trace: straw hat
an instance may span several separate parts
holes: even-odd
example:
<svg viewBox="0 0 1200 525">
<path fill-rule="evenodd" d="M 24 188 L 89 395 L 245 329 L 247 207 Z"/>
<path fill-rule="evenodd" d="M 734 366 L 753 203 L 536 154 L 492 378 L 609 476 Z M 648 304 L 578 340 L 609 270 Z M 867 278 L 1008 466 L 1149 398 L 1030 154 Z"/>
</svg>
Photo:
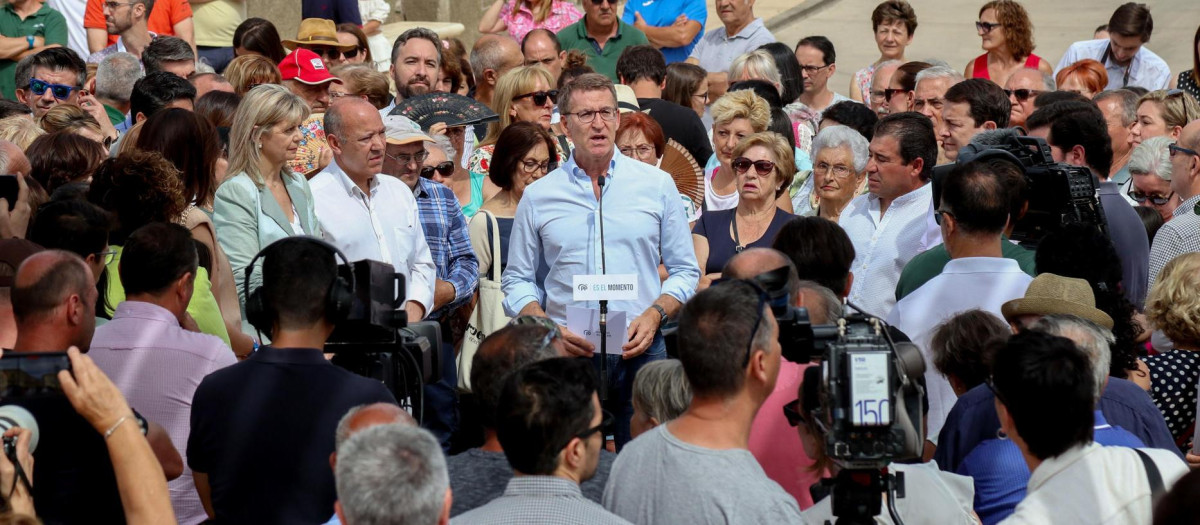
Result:
<svg viewBox="0 0 1200 525">
<path fill-rule="evenodd" d="M 1082 279 L 1065 277 L 1049 273 L 1044 273 L 1037 276 L 1029 285 L 1023 298 L 1011 300 L 1002 305 L 1001 311 L 1005 319 L 1011 321 L 1022 315 L 1043 315 L 1060 314 L 1073 315 L 1090 321 L 1109 329 L 1113 328 L 1113 320 L 1109 315 L 1095 307 L 1095 298 L 1091 287 L 1087 281 Z"/>
<path fill-rule="evenodd" d="M 301 21 L 296 40 L 285 39 L 281 42 L 287 49 L 292 50 L 301 45 L 317 45 L 333 47 L 343 51 L 348 51 L 355 48 L 356 44 L 342 44 L 338 41 L 336 26 L 332 20 L 317 18 L 308 18 Z"/>
</svg>

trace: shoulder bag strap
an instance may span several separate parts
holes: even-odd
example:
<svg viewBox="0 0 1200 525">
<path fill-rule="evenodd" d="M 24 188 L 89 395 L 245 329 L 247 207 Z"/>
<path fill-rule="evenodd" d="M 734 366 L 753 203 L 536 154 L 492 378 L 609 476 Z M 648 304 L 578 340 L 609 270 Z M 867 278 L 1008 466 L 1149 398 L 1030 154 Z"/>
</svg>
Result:
<svg viewBox="0 0 1200 525">
<path fill-rule="evenodd" d="M 1152 504 L 1157 502 L 1164 492 L 1164 483 L 1160 472 L 1153 460 L 1144 452 L 1138 449 L 1134 449 L 1142 463 L 1146 472 L 1151 491 Z"/>
<path fill-rule="evenodd" d="M 486 210 L 479 210 L 479 212 L 484 214 L 487 221 L 487 227 L 490 250 L 492 255 L 492 259 L 490 271 L 490 279 L 496 282 L 501 282 L 500 267 L 501 257 L 499 229 L 498 223 L 494 215 Z"/>
</svg>

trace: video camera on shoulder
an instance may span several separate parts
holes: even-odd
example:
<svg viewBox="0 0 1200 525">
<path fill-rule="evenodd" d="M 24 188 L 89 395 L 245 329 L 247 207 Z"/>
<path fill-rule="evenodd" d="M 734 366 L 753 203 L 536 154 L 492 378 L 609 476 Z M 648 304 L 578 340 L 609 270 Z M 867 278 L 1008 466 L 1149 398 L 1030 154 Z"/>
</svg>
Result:
<svg viewBox="0 0 1200 525">
<path fill-rule="evenodd" d="M 1015 128 L 988 132 L 987 140 L 972 143 L 962 149 L 955 163 L 938 166 L 933 169 L 932 188 L 934 210 L 940 205 L 941 182 L 955 167 L 974 161 L 986 162 L 1003 161 L 1021 169 L 1024 174 L 1028 199 L 1028 208 L 1024 215 L 1016 222 L 1010 239 L 1029 249 L 1036 249 L 1038 243 L 1048 234 L 1059 230 L 1066 224 L 1083 224 L 1096 227 L 1103 233 L 1108 234 L 1108 227 L 1101 203 L 1098 198 L 1096 179 L 1088 168 L 1055 162 L 1052 157 L 1050 147 L 1042 138 L 1019 135 Z"/>
</svg>

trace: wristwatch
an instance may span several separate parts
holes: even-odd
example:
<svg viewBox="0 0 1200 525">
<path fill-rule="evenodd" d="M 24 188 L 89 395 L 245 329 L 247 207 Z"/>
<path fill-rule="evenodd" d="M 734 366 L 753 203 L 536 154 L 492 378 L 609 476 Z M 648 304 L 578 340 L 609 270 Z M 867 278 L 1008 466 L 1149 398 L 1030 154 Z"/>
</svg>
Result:
<svg viewBox="0 0 1200 525">
<path fill-rule="evenodd" d="M 666 312 L 664 308 L 657 304 L 653 304 L 650 306 L 659 313 L 660 317 L 660 329 L 668 321 L 669 317 Z"/>
<path fill-rule="evenodd" d="M 148 434 L 148 421 L 139 413 L 134 410 L 133 414 L 139 426 L 141 432 L 144 436 Z"/>
<path fill-rule="evenodd" d="M 26 38 L 28 46 L 28 49 L 32 50 L 35 46 L 35 40 L 34 36 L 30 35 L 27 35 Z"/>
</svg>

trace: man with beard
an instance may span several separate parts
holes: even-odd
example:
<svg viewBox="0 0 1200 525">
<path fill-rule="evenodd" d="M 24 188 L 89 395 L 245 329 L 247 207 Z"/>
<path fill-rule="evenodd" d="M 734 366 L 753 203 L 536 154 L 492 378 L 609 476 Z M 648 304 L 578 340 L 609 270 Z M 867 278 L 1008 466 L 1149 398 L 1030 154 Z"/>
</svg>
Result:
<svg viewBox="0 0 1200 525">
<path fill-rule="evenodd" d="M 389 115 L 395 107 L 397 101 L 431 92 L 438 78 L 442 61 L 442 45 L 439 36 L 430 29 L 419 27 L 404 31 L 396 40 L 393 46 L 390 73 L 395 84 L 396 96 L 392 103 L 380 110 L 381 117 Z"/>
<path fill-rule="evenodd" d="M 106 29 L 110 35 L 119 35 L 117 42 L 101 50 L 91 54 L 87 59 L 87 63 L 98 64 L 106 57 L 117 52 L 127 52 L 141 59 L 142 52 L 157 35 L 149 31 L 147 25 L 151 7 L 151 2 L 144 0 L 140 0 L 122 4 L 113 4 L 117 7 L 105 6 L 104 10 Z"/>
</svg>

